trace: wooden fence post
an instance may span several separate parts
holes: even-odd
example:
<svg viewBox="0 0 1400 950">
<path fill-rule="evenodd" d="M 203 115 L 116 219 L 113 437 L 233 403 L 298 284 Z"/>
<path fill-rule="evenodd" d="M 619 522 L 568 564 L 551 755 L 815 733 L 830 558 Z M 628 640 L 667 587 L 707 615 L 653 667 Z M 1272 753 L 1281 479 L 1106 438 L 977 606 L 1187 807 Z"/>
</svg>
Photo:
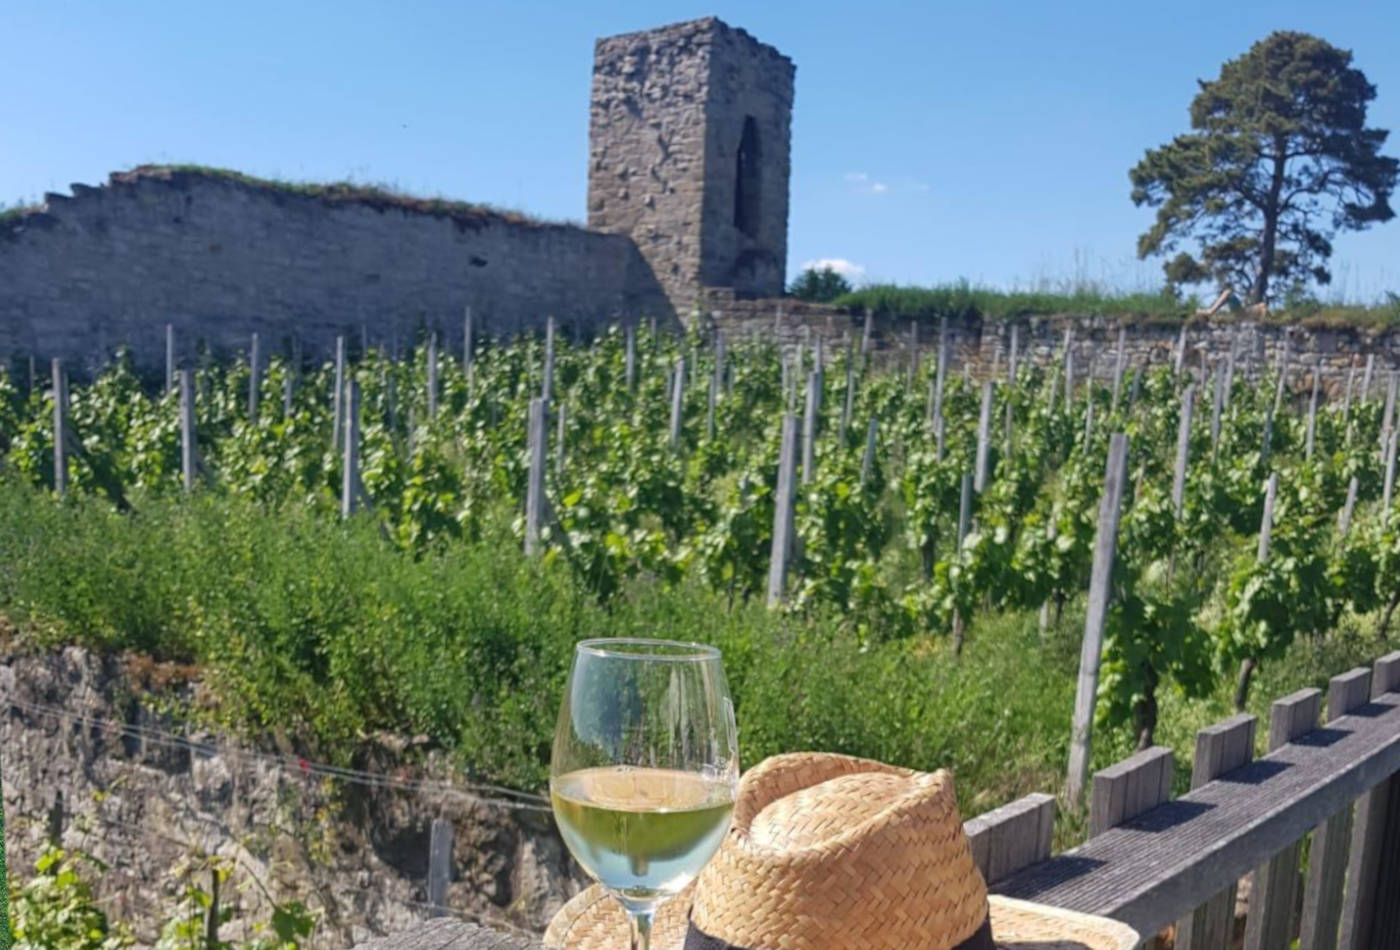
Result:
<svg viewBox="0 0 1400 950">
<path fill-rule="evenodd" d="M 453 828 L 451 821 L 444 818 L 436 818 L 431 822 L 429 854 L 428 889 L 429 917 L 443 917 L 447 912 L 447 892 L 451 877 L 451 867 Z"/>
<path fill-rule="evenodd" d="M 1311 841 L 1300 931 L 1301 946 L 1314 950 L 1336 950 L 1352 826 L 1352 806 L 1350 802 L 1315 830 Z M 1369 702 L 1372 675 L 1371 670 L 1361 667 L 1331 678 L 1328 691 L 1327 722 L 1349 714 Z"/>
<path fill-rule="evenodd" d="M 168 323 L 165 326 L 165 392 L 169 394 L 174 391 L 176 383 L 176 363 L 174 329 L 172 324 Z"/>
<path fill-rule="evenodd" d="M 797 418 L 789 412 L 783 418 L 777 479 L 767 604 L 771 608 L 781 604 L 785 596 L 787 571 L 793 548 L 793 510 L 795 495 L 795 467 L 797 447 Z"/>
<path fill-rule="evenodd" d="M 1110 440 L 1105 480 L 1097 527 L 1086 616 L 1085 634 L 1082 647 L 1073 719 L 1067 787 L 1067 797 L 1073 808 L 1081 807 L 1089 773 L 1092 743 L 1092 727 L 1098 684 L 1103 638 L 1111 592 L 1112 571 L 1127 463 L 1128 441 L 1124 433 L 1114 433 Z"/>
<path fill-rule="evenodd" d="M 356 512 L 360 482 L 359 467 L 359 441 L 360 391 L 357 383 L 352 377 L 346 380 L 345 402 L 343 472 L 342 485 L 341 512 L 342 518 L 349 518 Z"/>
<path fill-rule="evenodd" d="M 1197 732 L 1191 784 L 1193 790 L 1252 761 L 1257 718 L 1249 714 L 1238 714 L 1231 718 Z M 1236 900 L 1236 886 L 1231 884 L 1178 922 L 1176 950 L 1226 950 L 1233 936 Z"/>
<path fill-rule="evenodd" d="M 669 430 L 669 445 L 673 451 L 678 451 L 681 446 L 683 415 L 683 406 L 686 366 L 684 356 L 677 359 L 673 376 L 671 399 L 671 410 Z"/>
<path fill-rule="evenodd" d="M 974 489 L 979 495 L 987 487 L 989 460 L 990 421 L 992 408 L 994 384 L 990 379 L 983 383 L 979 417 L 974 476 Z"/>
<path fill-rule="evenodd" d="M 1385 936 L 1393 939 L 1400 931 L 1400 879 L 1397 880 L 1400 834 L 1400 776 L 1391 776 L 1358 799 L 1355 809 L 1341 918 L 1340 947 L 1344 950 L 1372 950 Z M 1395 651 L 1377 660 L 1373 667 L 1371 699 L 1400 689 L 1400 651 Z"/>
<path fill-rule="evenodd" d="M 341 443 L 343 420 L 343 397 L 345 381 L 345 340 L 343 335 L 336 337 L 333 400 L 333 433 L 332 444 L 333 450 L 338 449 Z"/>
<path fill-rule="evenodd" d="M 249 356 L 249 367 L 250 373 L 248 397 L 248 415 L 249 421 L 255 423 L 259 414 L 261 359 L 259 334 L 254 332 L 251 337 Z"/>
<path fill-rule="evenodd" d="M 1027 867 L 1049 858 L 1051 854 L 1056 806 L 1054 795 L 1034 793 L 964 822 L 964 829 L 975 865 L 989 886 Z"/>
<path fill-rule="evenodd" d="M 1174 754 L 1172 748 L 1153 746 L 1094 774 L 1090 812 L 1089 837 L 1095 837 L 1169 800 L 1174 770 Z"/>
<path fill-rule="evenodd" d="M 1302 842 L 1299 840 L 1287 846 L 1253 873 L 1244 945 L 1245 950 L 1287 950 L 1291 942 L 1291 929 L 1297 893 Z M 1271 753 L 1316 728 L 1320 703 L 1321 691 L 1309 687 L 1274 702 L 1271 707 L 1269 747 Z"/>
<path fill-rule="evenodd" d="M 1173 477 L 1171 500 L 1176 518 L 1180 520 L 1183 514 L 1187 467 L 1190 447 L 1190 436 L 1196 391 L 1195 384 L 1188 384 L 1182 394 L 1179 419 L 1176 456 Z"/>
<path fill-rule="evenodd" d="M 69 404 L 68 383 L 61 359 L 53 358 L 51 366 L 54 405 L 53 422 L 54 437 L 53 441 L 54 485 L 56 494 L 62 496 L 67 492 L 68 480 L 67 450 L 69 437 L 68 420 L 68 408 Z"/>
<path fill-rule="evenodd" d="M 192 490 L 197 472 L 197 442 L 195 408 L 195 396 L 193 376 L 191 370 L 181 370 L 179 374 L 179 410 L 180 414 L 182 482 L 185 492 Z"/>
<path fill-rule="evenodd" d="M 544 483 L 546 459 L 546 408 L 544 397 L 535 397 L 530 400 L 527 428 L 527 444 L 528 466 L 524 548 L 526 556 L 534 555 L 540 547 L 540 534 L 544 519 Z"/>
</svg>

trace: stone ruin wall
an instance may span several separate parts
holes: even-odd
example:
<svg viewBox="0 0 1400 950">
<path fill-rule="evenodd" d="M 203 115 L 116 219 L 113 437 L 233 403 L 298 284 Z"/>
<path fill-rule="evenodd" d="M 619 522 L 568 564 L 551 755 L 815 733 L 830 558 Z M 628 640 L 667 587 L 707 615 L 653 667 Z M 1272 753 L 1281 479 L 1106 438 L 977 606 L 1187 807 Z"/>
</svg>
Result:
<svg viewBox="0 0 1400 950">
<path fill-rule="evenodd" d="M 154 171 L 114 175 L 106 187 L 73 186 L 74 196 L 48 195 L 45 210 L 0 224 L 0 357 L 62 357 L 77 369 L 97 365 L 121 343 L 148 369 L 164 363 L 164 325 L 173 324 L 182 362 L 188 362 L 198 341 L 220 352 L 247 348 L 251 333 L 259 332 L 265 352 L 288 352 L 294 340 L 305 353 L 325 357 L 339 334 L 407 347 L 423 328 L 437 328 L 447 342 L 461 344 L 464 307 L 471 306 L 479 333 L 500 334 L 541 326 L 550 314 L 566 325 L 599 325 L 641 311 L 672 317 L 665 298 L 630 239 L 566 225 L 537 223 L 483 210 L 430 211 L 408 203 L 326 198 L 210 174 Z"/>
<path fill-rule="evenodd" d="M 343 783 L 274 763 L 269 749 L 256 759 L 217 733 L 186 732 L 159 709 L 163 701 L 201 702 L 199 684 L 156 682 L 177 671 L 71 648 L 36 655 L 0 656 L 0 753 L 8 862 L 13 881 L 26 881 L 50 837 L 104 861 L 107 871 L 84 874 L 109 917 L 131 924 L 142 946 L 151 946 L 174 908 L 182 882 L 171 871 L 195 852 L 222 856 L 238 868 L 222 891 L 223 904 L 237 907 L 237 919 L 219 932 L 223 939 L 242 939 L 247 923 L 267 921 L 271 910 L 254 877 L 279 901 L 300 900 L 321 917 L 313 946 L 342 947 L 407 928 L 429 915 L 426 883 L 431 821 L 446 817 L 454 826 L 446 904 L 455 914 L 505 929 L 540 931 L 564 901 L 582 887 L 547 812 L 507 810 L 459 794 Z M 401 737 L 379 737 L 354 765 L 400 782 L 419 780 L 462 786 L 450 764 Z M 174 732 L 194 747 L 164 738 Z"/>
<path fill-rule="evenodd" d="M 1018 359 L 1022 365 L 1061 366 L 1066 327 L 1073 327 L 1071 342 L 1076 379 L 1083 379 L 1092 371 L 1096 379 L 1108 384 L 1113 378 L 1120 328 L 1124 328 L 1125 368 L 1172 364 L 1180 336 L 1181 323 L 1145 319 L 1060 314 L 1019 318 L 1013 321 L 948 320 L 950 373 L 968 372 L 976 380 L 1005 374 L 1013 324 L 1018 326 Z M 1367 356 L 1374 356 L 1373 396 L 1384 391 L 1386 371 L 1400 370 L 1400 326 L 1374 330 L 1349 327 L 1312 327 L 1268 322 L 1195 318 L 1187 324 L 1186 366 L 1199 377 L 1203 359 L 1209 366 L 1226 358 L 1234 347 L 1237 373 L 1246 379 L 1273 372 L 1286 347 L 1289 357 L 1290 377 L 1295 387 L 1306 386 L 1319 366 L 1325 394 L 1340 398 L 1352 368 L 1356 369 L 1355 384 L 1359 389 Z M 822 338 L 827 357 L 861 344 L 865 318 L 829 306 L 789 300 L 740 300 L 729 294 L 709 294 L 709 322 L 732 339 L 775 338 L 787 349 Z M 878 317 L 873 320 L 871 342 L 876 362 L 906 366 L 911 340 L 909 318 Z M 938 324 L 920 320 L 917 341 L 921 361 L 936 357 Z"/>
</svg>

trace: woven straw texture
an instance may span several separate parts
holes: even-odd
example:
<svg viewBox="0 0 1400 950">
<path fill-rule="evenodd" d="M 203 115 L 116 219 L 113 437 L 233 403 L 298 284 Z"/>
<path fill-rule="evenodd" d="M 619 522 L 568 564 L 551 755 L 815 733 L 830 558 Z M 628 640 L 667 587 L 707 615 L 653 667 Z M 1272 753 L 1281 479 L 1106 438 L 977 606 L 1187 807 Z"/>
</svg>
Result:
<svg viewBox="0 0 1400 950">
<path fill-rule="evenodd" d="M 697 928 L 734 946 L 763 950 L 951 950 L 977 930 L 989 911 L 985 886 L 973 863 L 957 810 L 951 775 L 918 773 L 851 757 L 822 754 L 790 754 L 767 759 L 742 777 L 732 830 L 695 885 L 661 908 L 653 934 L 653 950 L 678 950 L 683 944 L 689 909 Z M 990 903 L 994 941 L 1007 950 L 1130 950 L 1137 945 L 1137 934 L 1117 922 L 994 897 Z M 553 920 L 545 936 L 546 945 L 573 950 L 628 950 L 627 924 L 621 908 L 600 888 L 592 887 L 569 902 Z"/>
</svg>

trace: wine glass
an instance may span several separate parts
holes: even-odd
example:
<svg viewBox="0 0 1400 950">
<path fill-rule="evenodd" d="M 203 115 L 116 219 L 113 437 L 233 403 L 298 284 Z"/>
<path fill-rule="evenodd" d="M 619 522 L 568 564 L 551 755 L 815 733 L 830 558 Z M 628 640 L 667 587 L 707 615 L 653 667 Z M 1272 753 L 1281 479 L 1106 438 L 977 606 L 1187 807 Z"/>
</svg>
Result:
<svg viewBox="0 0 1400 950">
<path fill-rule="evenodd" d="M 553 811 L 564 841 L 579 864 L 621 903 L 631 924 L 633 950 L 648 950 L 656 908 L 686 887 L 713 856 L 730 826 L 740 767 L 733 706 L 717 649 L 699 644 L 649 639 L 592 639 L 577 644 L 560 712 L 553 747 L 550 786 Z"/>
</svg>

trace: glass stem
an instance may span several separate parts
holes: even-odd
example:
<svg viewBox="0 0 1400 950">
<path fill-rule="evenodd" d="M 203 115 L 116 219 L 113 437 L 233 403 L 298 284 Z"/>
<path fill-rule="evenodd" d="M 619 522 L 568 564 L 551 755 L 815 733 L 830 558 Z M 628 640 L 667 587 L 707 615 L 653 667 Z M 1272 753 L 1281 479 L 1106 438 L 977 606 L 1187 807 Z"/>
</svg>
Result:
<svg viewBox="0 0 1400 950">
<path fill-rule="evenodd" d="M 631 928 L 631 950 L 650 950 L 652 931 L 655 913 L 654 908 L 649 910 L 637 912 L 629 911 L 628 915 Z"/>
</svg>

